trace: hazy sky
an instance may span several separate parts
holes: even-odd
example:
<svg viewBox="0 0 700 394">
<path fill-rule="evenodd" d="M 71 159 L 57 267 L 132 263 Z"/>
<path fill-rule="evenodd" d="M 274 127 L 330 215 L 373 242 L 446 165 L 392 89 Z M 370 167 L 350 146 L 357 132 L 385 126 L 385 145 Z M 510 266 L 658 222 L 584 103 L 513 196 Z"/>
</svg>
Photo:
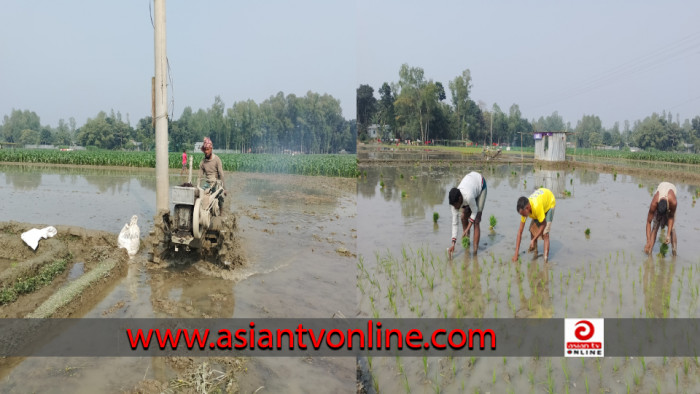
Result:
<svg viewBox="0 0 700 394">
<path fill-rule="evenodd" d="M 280 91 L 302 95 L 309 91 L 329 94 L 340 100 L 345 118 L 355 118 L 355 91 L 360 84 L 369 84 L 377 90 L 383 82 L 397 81 L 401 63 L 424 68 L 426 77 L 444 84 L 469 68 L 473 79 L 472 98 L 490 106 L 495 102 L 506 112 L 516 102 L 528 120 L 558 111 L 573 127 L 583 114 L 598 114 L 607 128 L 617 121 L 642 119 L 654 112 L 669 110 L 683 120 L 700 114 L 700 33 L 698 1 L 505 1 L 319 0 L 239 2 L 241 1 L 167 1 L 167 48 L 171 71 L 171 110 L 178 119 L 185 107 L 208 108 L 219 94 L 228 108 L 236 101 L 252 99 L 258 103 Z M 59 118 L 75 117 L 79 126 L 102 110 L 120 111 L 124 117 L 128 114 L 132 124 L 150 114 L 150 79 L 154 72 L 153 35 L 148 1 L 36 1 L 4 0 L 0 28 L 0 116 L 9 114 L 12 108 L 36 111 L 43 124 L 57 125 Z"/>
<path fill-rule="evenodd" d="M 174 100 L 174 118 L 179 118 L 186 105 L 196 109 L 211 107 L 217 94 L 229 109 L 235 101 L 252 99 L 259 103 L 280 91 L 301 96 L 310 91 L 329 94 L 340 100 L 345 119 L 355 118 L 356 61 L 355 2 L 349 1 L 331 3 L 323 0 L 271 1 L 171 1 L 167 1 L 167 48 L 172 80 L 169 98 Z M 151 78 L 154 74 L 154 40 L 148 0 L 112 1 L 40 1 L 4 0 L 2 6 L 3 17 L 0 26 L 0 116 L 9 115 L 13 108 L 34 111 L 40 116 L 42 124 L 57 126 L 59 120 L 75 117 L 78 127 L 101 111 L 120 111 L 124 119 L 128 113 L 132 125 L 151 112 Z"/>
<path fill-rule="evenodd" d="M 442 82 L 449 98 L 448 81 L 470 68 L 473 83 L 472 100 L 485 102 L 490 108 L 495 101 L 506 114 L 513 103 L 518 104 L 524 117 L 531 119 L 557 112 L 574 127 L 583 114 L 599 115 L 605 127 L 611 127 L 615 121 L 638 120 L 664 109 L 680 116 L 681 121 L 700 115 L 700 1 L 464 1 L 358 0 L 358 81 L 373 86 L 376 92 L 383 82 L 398 81 L 398 70 L 403 63 L 424 69 L 426 78 Z"/>
</svg>

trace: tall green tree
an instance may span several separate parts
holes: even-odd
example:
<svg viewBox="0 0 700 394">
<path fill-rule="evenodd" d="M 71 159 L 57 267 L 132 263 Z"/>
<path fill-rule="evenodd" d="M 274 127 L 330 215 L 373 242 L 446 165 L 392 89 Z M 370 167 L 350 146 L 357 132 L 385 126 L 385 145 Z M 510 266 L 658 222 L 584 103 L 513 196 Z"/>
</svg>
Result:
<svg viewBox="0 0 700 394">
<path fill-rule="evenodd" d="M 451 92 L 451 96 L 452 104 L 455 109 L 454 113 L 457 120 L 456 122 L 460 137 L 462 140 L 468 135 L 467 128 L 467 116 L 468 102 L 470 97 L 470 93 L 472 85 L 471 80 L 470 69 L 465 69 L 462 74 L 447 83 Z"/>
<path fill-rule="evenodd" d="M 3 119 L 2 134 L 6 142 L 19 142 L 20 136 L 24 130 L 33 130 L 39 133 L 41 129 L 40 120 L 39 116 L 35 112 L 27 110 L 19 110 L 13 109 L 10 115 L 5 115 Z"/>
<path fill-rule="evenodd" d="M 374 89 L 368 85 L 363 84 L 356 90 L 356 98 L 357 118 L 360 135 L 362 139 L 366 134 L 369 126 L 377 110 L 377 101 L 374 95 Z"/>
<path fill-rule="evenodd" d="M 594 115 L 584 115 L 580 121 L 579 120 L 575 129 L 574 128 L 576 142 L 577 146 L 588 148 L 595 147 L 601 145 L 603 141 L 602 128 L 602 123 L 599 117 Z"/>
</svg>

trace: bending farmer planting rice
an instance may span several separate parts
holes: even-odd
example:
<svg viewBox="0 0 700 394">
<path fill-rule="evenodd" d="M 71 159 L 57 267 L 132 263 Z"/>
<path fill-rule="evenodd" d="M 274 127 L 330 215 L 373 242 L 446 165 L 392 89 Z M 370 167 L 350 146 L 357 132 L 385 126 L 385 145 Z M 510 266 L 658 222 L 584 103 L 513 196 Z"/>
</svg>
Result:
<svg viewBox="0 0 700 394">
<path fill-rule="evenodd" d="M 532 250 L 537 251 L 537 241 L 540 236 L 544 239 L 544 260 L 548 261 L 549 245 L 549 235 L 553 219 L 556 202 L 554 195 L 549 189 L 544 188 L 540 188 L 533 193 L 529 198 L 523 196 L 518 199 L 516 208 L 521 217 L 521 221 L 516 240 L 516 246 L 514 255 L 512 261 L 517 262 L 521 239 L 527 216 L 532 219 L 531 230 L 531 242 L 528 250 Z"/>
<path fill-rule="evenodd" d="M 677 256 L 677 242 L 676 233 L 674 227 L 675 214 L 677 206 L 677 194 L 676 187 L 672 184 L 668 182 L 662 182 L 659 185 L 652 199 L 649 209 L 646 226 L 646 237 L 647 241 L 644 250 L 645 253 L 650 254 L 656 239 L 658 230 L 663 227 L 667 227 L 667 234 L 664 241 L 665 245 L 671 243 L 673 256 Z"/>
</svg>

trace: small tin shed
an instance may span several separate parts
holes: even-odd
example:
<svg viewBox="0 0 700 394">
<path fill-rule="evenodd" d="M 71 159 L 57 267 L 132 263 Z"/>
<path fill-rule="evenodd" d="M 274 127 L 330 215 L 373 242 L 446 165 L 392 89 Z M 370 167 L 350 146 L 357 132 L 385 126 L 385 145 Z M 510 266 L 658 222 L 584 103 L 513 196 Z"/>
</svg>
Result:
<svg viewBox="0 0 700 394">
<path fill-rule="evenodd" d="M 535 146 L 535 150 L 534 159 L 537 160 L 557 162 L 566 160 L 566 136 L 567 132 L 534 132 Z"/>
</svg>

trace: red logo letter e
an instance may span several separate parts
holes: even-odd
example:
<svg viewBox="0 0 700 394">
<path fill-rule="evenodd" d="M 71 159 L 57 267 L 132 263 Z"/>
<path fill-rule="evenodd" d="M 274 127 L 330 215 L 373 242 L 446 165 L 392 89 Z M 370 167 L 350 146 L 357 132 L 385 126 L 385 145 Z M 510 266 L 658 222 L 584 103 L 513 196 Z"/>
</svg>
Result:
<svg viewBox="0 0 700 394">
<path fill-rule="evenodd" d="M 580 341 L 585 341 L 589 339 L 593 336 L 595 331 L 594 327 L 590 321 L 586 320 L 581 320 L 574 325 L 577 326 L 580 324 L 586 325 L 576 328 L 574 333 L 577 339 L 582 340 Z M 591 331 L 585 334 L 586 330 L 586 326 Z"/>
</svg>

